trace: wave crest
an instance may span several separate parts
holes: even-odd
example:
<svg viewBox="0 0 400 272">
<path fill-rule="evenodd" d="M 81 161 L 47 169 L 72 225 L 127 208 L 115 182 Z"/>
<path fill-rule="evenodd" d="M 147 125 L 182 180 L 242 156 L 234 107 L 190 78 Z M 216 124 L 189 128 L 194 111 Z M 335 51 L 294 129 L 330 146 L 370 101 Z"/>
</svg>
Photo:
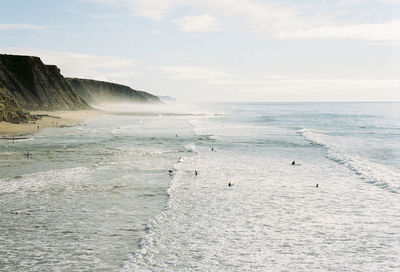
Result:
<svg viewBox="0 0 400 272">
<path fill-rule="evenodd" d="M 314 144 L 317 144 L 327 149 L 327 156 L 332 160 L 347 167 L 348 168 L 353 171 L 368 183 L 372 183 L 380 187 L 388 190 L 394 193 L 400 193 L 400 173 L 391 167 L 386 165 L 371 161 L 366 158 L 356 154 L 353 154 L 337 141 L 337 136 L 331 136 L 315 130 L 305 128 L 298 131 L 306 140 Z"/>
</svg>

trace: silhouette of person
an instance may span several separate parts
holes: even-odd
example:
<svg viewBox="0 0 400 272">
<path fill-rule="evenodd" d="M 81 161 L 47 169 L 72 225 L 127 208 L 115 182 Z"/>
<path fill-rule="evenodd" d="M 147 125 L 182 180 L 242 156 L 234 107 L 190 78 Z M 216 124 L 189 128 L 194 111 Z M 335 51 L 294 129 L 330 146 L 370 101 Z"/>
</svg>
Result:
<svg viewBox="0 0 400 272">
<path fill-rule="evenodd" d="M 295 165 L 295 161 L 294 162 L 293 160 L 292 165 Z"/>
<path fill-rule="evenodd" d="M 198 174 L 198 173 L 195 169 L 195 176 L 199 175 Z"/>
</svg>

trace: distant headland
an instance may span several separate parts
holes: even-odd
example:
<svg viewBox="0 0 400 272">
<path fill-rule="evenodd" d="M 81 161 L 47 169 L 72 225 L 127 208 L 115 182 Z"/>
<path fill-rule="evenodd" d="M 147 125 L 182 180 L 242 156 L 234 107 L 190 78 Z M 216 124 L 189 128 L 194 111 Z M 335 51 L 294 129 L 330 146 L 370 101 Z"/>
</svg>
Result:
<svg viewBox="0 0 400 272">
<path fill-rule="evenodd" d="M 86 79 L 68 78 L 64 78 L 57 66 L 44 64 L 39 57 L 33 56 L 10 55 L 0 54 L 0 121 L 5 127 L 4 122 L 17 124 L 34 122 L 43 116 L 31 114 L 34 111 L 61 111 L 92 110 L 91 104 L 94 106 L 99 103 L 110 102 L 153 103 L 162 103 L 160 99 L 156 96 L 142 91 L 135 90 L 127 86 L 108 82 Z"/>
</svg>

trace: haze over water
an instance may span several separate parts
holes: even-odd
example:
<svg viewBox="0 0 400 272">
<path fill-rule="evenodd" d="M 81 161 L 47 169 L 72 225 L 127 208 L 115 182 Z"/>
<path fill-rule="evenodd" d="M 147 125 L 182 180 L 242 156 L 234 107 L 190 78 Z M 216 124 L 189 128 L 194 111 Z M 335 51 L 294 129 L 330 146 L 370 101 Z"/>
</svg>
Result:
<svg viewBox="0 0 400 272">
<path fill-rule="evenodd" d="M 400 200 L 400 115 L 398 103 L 231 103 L 200 105 L 195 109 L 187 108 L 142 115 L 125 110 L 75 127 L 47 129 L 26 140 L 0 143 L 0 231 L 0 270 L 7 271 L 316 271 L 398 271 L 400 267 Z M 32 159 L 23 158 L 26 151 L 32 152 Z M 175 170 L 172 178 L 168 174 L 169 169 Z"/>
</svg>

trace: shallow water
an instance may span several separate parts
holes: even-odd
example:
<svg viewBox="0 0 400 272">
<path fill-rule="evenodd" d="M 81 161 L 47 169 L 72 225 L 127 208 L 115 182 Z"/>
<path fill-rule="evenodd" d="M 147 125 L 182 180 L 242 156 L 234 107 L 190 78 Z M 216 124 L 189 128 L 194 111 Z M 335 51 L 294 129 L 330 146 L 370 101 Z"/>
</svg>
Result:
<svg viewBox="0 0 400 272">
<path fill-rule="evenodd" d="M 166 210 L 152 222 L 149 232 L 142 241 L 140 250 L 136 252 L 125 266 L 125 271 L 396 271 L 400 269 L 399 165 L 400 143 L 397 138 L 400 131 L 399 104 L 224 104 L 226 115 L 190 121 L 196 133 L 206 139 L 195 145 L 196 155 L 187 159 L 180 165 L 169 191 L 170 196 Z M 193 168 L 198 170 L 199 176 L 193 176 Z M 227 187 L 228 182 L 234 183 L 234 187 Z M 296 165 L 291 165 L 292 160 L 296 160 Z"/>
<path fill-rule="evenodd" d="M 167 119 L 157 116 L 111 116 L 87 122 L 86 126 L 45 130 L 24 141 L 4 142 L 0 145 L 0 161 L 2 170 L 0 174 L 0 271 L 116 271 L 136 248 L 146 229 L 146 223 L 164 208 L 167 198 L 167 190 L 170 180 L 168 171 L 176 162 L 179 156 L 189 155 L 184 146 L 194 138 L 189 125 L 179 117 L 171 117 Z M 33 155 L 28 159 L 23 155 L 28 151 Z"/>
<path fill-rule="evenodd" d="M 205 110 L 175 114 L 133 115 L 126 112 L 89 122 L 84 126 L 42 131 L 31 139 L 14 143 L 4 142 L 0 144 L 0 214 L 0 270 L 11 271 L 254 271 L 400 271 L 400 141 L 400 104 L 390 103 L 237 103 L 202 105 Z M 32 160 L 22 156 L 28 149 L 32 154 Z M 174 169 L 174 176 L 169 178 L 168 169 Z"/>
</svg>

